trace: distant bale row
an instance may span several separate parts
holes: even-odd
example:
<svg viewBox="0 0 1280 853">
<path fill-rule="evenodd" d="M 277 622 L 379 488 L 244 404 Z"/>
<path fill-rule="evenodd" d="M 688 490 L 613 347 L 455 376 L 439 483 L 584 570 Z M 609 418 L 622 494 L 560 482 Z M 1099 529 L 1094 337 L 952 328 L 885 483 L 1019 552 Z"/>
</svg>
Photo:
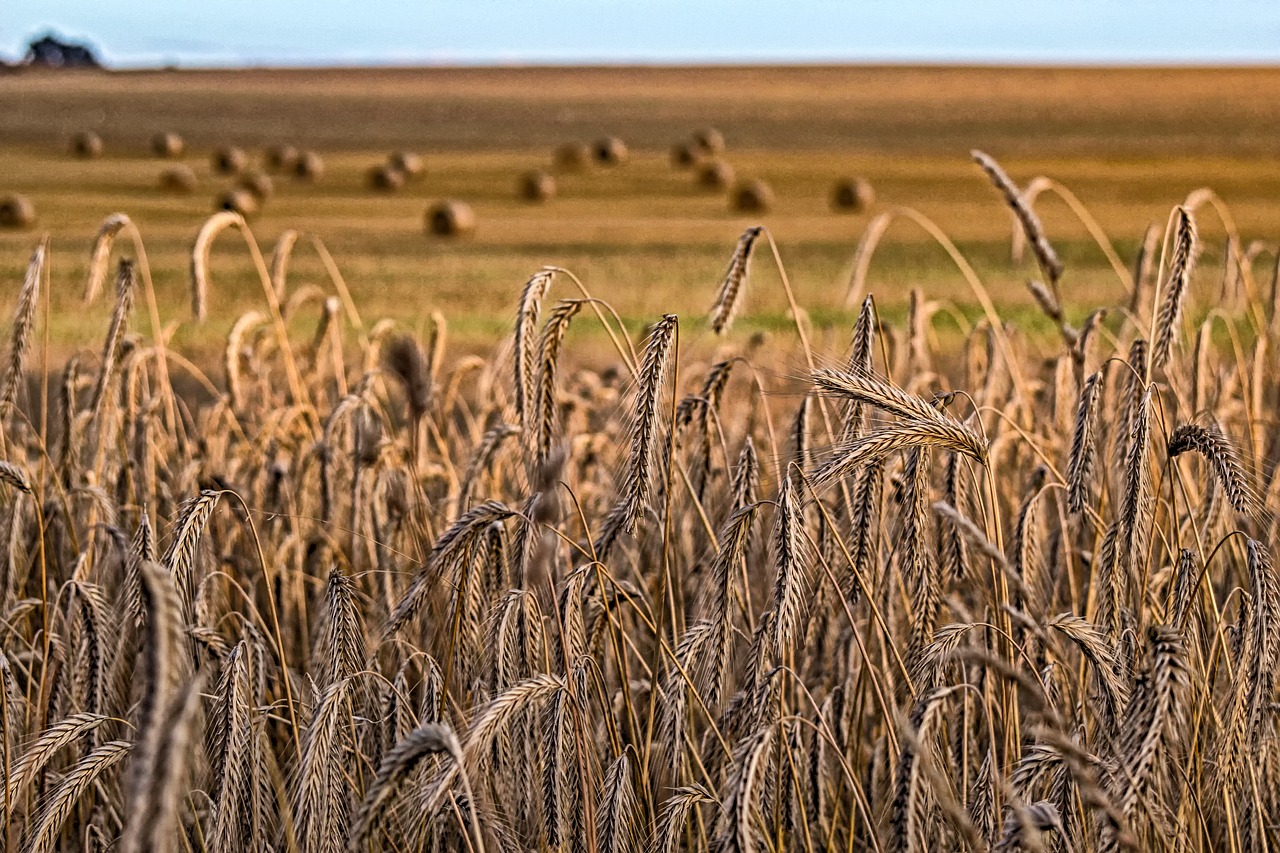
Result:
<svg viewBox="0 0 1280 853">
<path fill-rule="evenodd" d="M 267 148 L 264 154 L 264 163 L 268 170 L 274 172 L 283 172 L 292 170 L 298 159 L 299 153 L 297 148 L 289 144 L 273 144 Z"/>
<path fill-rule="evenodd" d="M 172 194 L 192 194 L 198 186 L 198 180 L 194 171 L 186 165 L 178 165 L 163 170 L 159 176 L 159 187 L 164 192 Z"/>
<path fill-rule="evenodd" d="M 312 151 L 304 151 L 299 154 L 292 171 L 295 178 L 306 181 L 317 181 L 323 176 L 325 167 L 322 158 L 316 153 Z"/>
<path fill-rule="evenodd" d="M 393 192 L 403 187 L 409 180 L 422 174 L 425 168 L 421 156 L 415 153 L 406 151 L 397 151 L 389 155 L 386 162 L 371 167 L 366 174 L 366 182 L 372 190 L 383 192 Z"/>
<path fill-rule="evenodd" d="M 367 182 L 372 189 L 385 192 L 392 192 L 403 187 L 406 181 L 405 173 L 395 168 L 388 162 L 371 167 L 367 174 Z"/>
<path fill-rule="evenodd" d="M 601 165 L 612 166 L 621 165 L 627 161 L 629 152 L 624 142 L 619 138 L 610 136 L 602 138 L 593 145 L 593 153 L 595 161 Z"/>
<path fill-rule="evenodd" d="M 447 237 L 467 236 L 473 233 L 476 226 L 476 217 L 471 207 L 464 202 L 453 200 L 442 200 L 432 205 L 427 209 L 425 217 L 425 226 L 428 233 L 438 236 Z"/>
<path fill-rule="evenodd" d="M 233 188 L 220 193 L 215 199 L 215 209 L 234 212 L 246 218 L 256 215 L 260 206 L 259 200 L 248 190 L 241 188 Z"/>
<path fill-rule="evenodd" d="M 388 156 L 388 165 L 409 177 L 419 177 L 425 169 L 422 157 L 416 153 L 405 151 L 397 151 Z"/>
<path fill-rule="evenodd" d="M 225 175 L 235 175 L 240 173 L 247 165 L 249 161 L 248 155 L 242 148 L 235 146 L 224 146 L 217 149 L 212 153 L 210 162 L 215 173 Z"/>
<path fill-rule="evenodd" d="M 27 197 L 17 194 L 0 197 L 0 228 L 15 229 L 29 227 L 35 223 L 36 213 L 33 203 Z"/>
<path fill-rule="evenodd" d="M 541 170 L 534 170 L 524 174 L 521 178 L 518 187 L 520 197 L 527 201 L 534 202 L 544 202 L 552 199 L 556 195 L 557 189 L 555 178 L 550 174 Z"/>
<path fill-rule="evenodd" d="M 773 206 L 775 198 L 772 188 L 764 181 L 757 178 L 740 182 L 735 188 L 731 197 L 731 203 L 734 210 L 744 213 L 765 213 Z"/>
<path fill-rule="evenodd" d="M 736 175 L 734 168 L 726 161 L 718 159 L 713 159 L 699 167 L 697 179 L 699 186 L 705 189 L 715 191 L 722 191 L 730 187 L 734 182 Z"/>
<path fill-rule="evenodd" d="M 185 150 L 185 142 L 181 136 L 173 132 L 162 132 L 154 135 L 151 142 L 152 151 L 157 157 L 167 159 L 176 159 L 182 157 Z"/>
<path fill-rule="evenodd" d="M 625 163 L 630 155 L 624 140 L 614 136 L 607 136 L 599 139 L 591 145 L 578 141 L 564 143 L 555 150 L 553 160 L 555 167 L 562 171 L 571 172 L 582 171 L 593 162 L 605 166 L 617 166 Z"/>
<path fill-rule="evenodd" d="M 71 150 L 74 155 L 83 159 L 93 159 L 101 156 L 104 149 L 103 141 L 97 133 L 90 131 L 74 134 L 71 143 Z"/>
<path fill-rule="evenodd" d="M 726 143 L 723 134 L 714 128 L 707 128 L 693 134 L 689 140 L 682 141 L 673 146 L 670 157 L 672 165 L 678 168 L 692 168 L 704 162 L 707 158 L 716 157 L 725 151 Z"/>
<path fill-rule="evenodd" d="M 833 208 L 839 211 L 860 212 L 865 211 L 874 203 L 875 193 L 870 183 L 861 177 L 839 180 L 832 189 L 831 204 Z"/>
</svg>

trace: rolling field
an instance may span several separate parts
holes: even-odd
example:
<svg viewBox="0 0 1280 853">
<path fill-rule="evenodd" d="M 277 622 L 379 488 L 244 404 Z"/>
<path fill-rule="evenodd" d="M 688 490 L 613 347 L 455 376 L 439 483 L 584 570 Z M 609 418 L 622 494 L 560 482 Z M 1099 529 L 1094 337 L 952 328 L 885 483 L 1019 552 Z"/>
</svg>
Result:
<svg viewBox="0 0 1280 853">
<path fill-rule="evenodd" d="M 873 214 L 906 205 L 932 218 L 960 247 L 1012 318 L 1036 322 L 1023 282 L 1036 274 L 1029 256 L 1020 267 L 1009 262 L 1010 215 L 967 153 L 976 146 L 996 156 L 1020 185 L 1043 173 L 1076 192 L 1129 265 L 1145 228 L 1198 186 L 1211 186 L 1227 202 L 1245 242 L 1280 235 L 1280 215 L 1271 203 L 1280 187 L 1280 70 L 1083 70 L 896 68 L 595 69 L 589 68 L 79 73 L 0 75 L 0 192 L 23 192 L 37 205 L 39 221 L 31 232 L 0 231 L 0 274 L 7 282 L 0 310 L 8 311 L 36 234 L 52 234 L 53 343 L 65 351 L 92 344 L 98 318 L 75 311 L 96 228 L 113 211 L 129 213 L 146 239 L 164 319 L 183 322 L 175 342 L 209 353 L 239 314 L 258 304 L 245 249 L 229 238 L 216 245 L 210 321 L 198 327 L 188 322 L 188 255 L 195 232 L 231 179 L 212 175 L 208 155 L 217 145 L 237 143 L 256 155 L 270 142 L 287 142 L 321 152 L 327 173 L 313 186 L 277 176 L 275 196 L 251 225 L 265 252 L 284 228 L 299 229 L 324 239 L 366 315 L 419 322 L 435 309 L 447 311 L 455 343 L 483 345 L 506 327 L 515 288 L 544 263 L 571 269 L 634 325 L 670 309 L 691 320 L 707 312 L 709 295 L 742 228 L 762 221 L 774 234 L 800 300 L 818 327 L 849 328 L 842 298 L 855 245 Z M 899 221 L 889 229 L 868 276 L 887 316 L 900 315 L 909 286 L 959 304 L 971 320 L 971 295 L 939 247 L 918 227 Z M 734 214 L 722 193 L 700 191 L 690 173 L 669 166 L 669 147 L 705 125 L 723 130 L 737 175 L 764 177 L 777 193 L 776 207 L 763 217 Z M 1037 207 L 1068 269 L 1064 284 L 1069 310 L 1120 299 L 1117 279 L 1097 245 L 1061 201 L 1046 195 Z M 524 170 L 549 166 L 556 144 L 618 134 L 633 150 L 626 166 L 559 177 L 559 197 L 539 206 L 518 201 L 515 182 Z M 147 140 L 161 129 L 180 132 L 200 184 L 191 197 L 166 196 L 155 187 L 165 163 L 150 156 Z M 426 204 L 442 196 L 470 202 L 480 219 L 475 237 L 458 241 L 427 238 L 421 224 Z M 394 196 L 366 189 L 365 171 L 398 147 L 424 153 L 427 173 Z M 787 326 L 785 301 L 764 267 L 743 319 L 746 328 Z M 848 174 L 865 176 L 878 194 L 868 214 L 833 214 L 826 202 L 832 181 Z M 99 131 L 107 147 L 102 160 L 76 161 L 66 151 L 72 132 Z M 313 252 L 301 250 L 294 264 L 297 282 L 327 282 Z M 1207 254 L 1221 256 L 1223 230 L 1211 217 L 1201 224 Z"/>
<path fill-rule="evenodd" d="M 1276 285 L 1280 71 L 814 69 L 168 73 L 0 77 L 0 191 L 29 194 L 41 220 L 0 240 L 10 330 L 0 383 L 0 848 L 25 853 L 376 853 L 924 853 L 1280 851 L 1280 420 L 1280 289 Z M 270 262 L 252 265 L 239 216 L 213 213 L 209 151 L 223 143 L 314 147 L 328 164 L 322 180 L 279 184 L 252 228 Z M 738 173 L 768 179 L 778 202 L 763 218 L 739 216 L 667 163 L 668 145 L 709 124 L 724 129 Z M 539 206 L 516 201 L 515 180 L 561 142 L 611 133 L 629 140 L 630 163 L 562 176 L 560 197 Z M 192 197 L 162 196 L 146 143 L 160 129 L 184 134 L 201 187 Z M 365 171 L 397 147 L 422 152 L 427 170 L 396 196 L 366 190 Z M 426 237 L 423 207 L 443 196 L 472 203 L 480 225 L 467 240 Z M 831 181 L 852 173 L 870 180 L 878 200 L 856 216 L 827 210 Z M 88 127 L 107 140 L 102 160 L 71 159 L 66 137 Z"/>
</svg>

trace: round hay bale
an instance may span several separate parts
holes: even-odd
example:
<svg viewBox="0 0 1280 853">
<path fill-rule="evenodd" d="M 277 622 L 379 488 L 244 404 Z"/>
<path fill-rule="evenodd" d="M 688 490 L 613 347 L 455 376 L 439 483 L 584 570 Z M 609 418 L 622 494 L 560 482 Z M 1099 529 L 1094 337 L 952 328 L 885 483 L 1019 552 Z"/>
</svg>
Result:
<svg viewBox="0 0 1280 853">
<path fill-rule="evenodd" d="M 247 165 L 248 159 L 244 150 L 235 146 L 224 146 L 216 150 L 211 157 L 211 164 L 214 171 L 219 174 L 228 175 L 234 175 L 240 173 Z"/>
<path fill-rule="evenodd" d="M 163 170 L 159 176 L 159 188 L 164 192 L 175 194 L 190 194 L 197 188 L 198 182 L 196 174 L 190 167 L 183 165 L 178 165 Z"/>
<path fill-rule="evenodd" d="M 74 135 L 71 142 L 72 153 L 79 158 L 92 159 L 100 157 L 104 149 L 103 141 L 97 133 L 90 131 L 85 131 Z"/>
<path fill-rule="evenodd" d="M 757 179 L 753 179 L 739 182 L 731 196 L 731 206 L 734 211 L 746 213 L 765 213 L 774 205 L 774 194 L 770 186 L 764 181 Z"/>
<path fill-rule="evenodd" d="M 694 142 L 697 147 L 709 154 L 718 154 L 723 152 L 726 147 L 725 139 L 722 133 L 714 128 L 706 128 L 694 134 Z"/>
<path fill-rule="evenodd" d="M 393 169 L 401 173 L 406 178 L 413 178 L 421 175 L 425 169 L 422 157 L 415 153 L 407 151 L 396 151 L 388 157 L 388 165 Z"/>
<path fill-rule="evenodd" d="M 557 187 L 554 177 L 549 173 L 539 170 L 535 170 L 526 173 L 521 178 L 519 185 L 519 191 L 520 197 L 527 201 L 534 202 L 544 202 L 550 200 L 556 195 Z"/>
<path fill-rule="evenodd" d="M 298 150 L 293 145 L 278 143 L 268 147 L 264 153 L 264 162 L 268 170 L 275 172 L 280 172 L 292 169 L 298 158 Z"/>
<path fill-rule="evenodd" d="M 27 197 L 16 194 L 0 197 L 0 227 L 11 229 L 26 228 L 34 224 L 36 219 L 35 207 Z"/>
<path fill-rule="evenodd" d="M 403 187 L 406 181 L 406 173 L 389 163 L 374 166 L 367 172 L 367 183 L 371 189 L 384 192 L 393 192 Z"/>
<path fill-rule="evenodd" d="M 702 159 L 702 150 L 692 143 L 685 142 L 677 144 L 671 148 L 670 159 L 672 166 L 683 169 L 691 168 L 697 165 Z"/>
<path fill-rule="evenodd" d="M 181 136 L 173 132 L 162 132 L 156 134 L 152 137 L 151 146 L 153 152 L 158 158 L 173 159 L 181 158 L 185 150 L 185 143 Z"/>
<path fill-rule="evenodd" d="M 443 200 L 432 205 L 426 210 L 425 221 L 426 230 L 431 234 L 451 237 L 468 235 L 474 232 L 476 225 L 476 218 L 470 206 L 463 202 L 451 200 Z"/>
<path fill-rule="evenodd" d="M 590 146 L 581 142 L 569 142 L 558 147 L 555 152 L 554 162 L 557 168 L 563 171 L 582 171 L 590 164 L 592 155 Z"/>
<path fill-rule="evenodd" d="M 305 151 L 300 153 L 293 167 L 293 174 L 297 179 L 307 181 L 315 181 L 320 179 L 324 172 L 324 164 L 322 158 L 316 153 L 312 151 Z"/>
<path fill-rule="evenodd" d="M 246 218 L 251 217 L 257 213 L 259 208 L 258 201 L 247 189 L 230 189 L 218 195 L 215 200 L 215 209 L 235 212 Z"/>
<path fill-rule="evenodd" d="M 861 212 L 869 208 L 875 201 L 875 195 L 874 190 L 870 183 L 861 177 L 839 180 L 833 187 L 831 198 L 831 205 L 836 211 Z"/>
<path fill-rule="evenodd" d="M 603 165 L 612 166 L 620 165 L 626 162 L 628 155 L 627 147 L 623 141 L 616 137 L 605 137 L 596 141 L 593 147 L 593 154 L 595 161 Z"/>
<path fill-rule="evenodd" d="M 698 185 L 704 189 L 712 191 L 723 191 L 729 188 L 734 182 L 736 175 L 734 168 L 726 160 L 714 159 L 703 164 L 698 170 L 697 175 Z"/>
<path fill-rule="evenodd" d="M 264 172 L 256 170 L 251 170 L 243 175 L 239 182 L 239 186 L 253 195 L 259 203 L 264 202 L 274 194 L 274 183 L 270 176 Z"/>
</svg>

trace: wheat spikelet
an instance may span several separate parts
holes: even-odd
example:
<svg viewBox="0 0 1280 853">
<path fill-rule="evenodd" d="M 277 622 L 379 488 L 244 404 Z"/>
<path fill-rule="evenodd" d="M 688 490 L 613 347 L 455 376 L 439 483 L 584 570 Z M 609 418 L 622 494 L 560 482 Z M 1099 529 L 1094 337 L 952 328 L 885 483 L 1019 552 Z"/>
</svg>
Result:
<svg viewBox="0 0 1280 853">
<path fill-rule="evenodd" d="M 430 407 L 432 392 L 431 369 L 428 361 L 416 341 L 408 336 L 400 336 L 385 344 L 382 351 L 384 368 L 398 380 L 404 388 L 411 418 L 414 423 L 420 422 Z"/>
<path fill-rule="evenodd" d="M 114 371 L 120 343 L 126 328 L 129 314 L 133 304 L 135 285 L 135 275 L 132 262 L 122 258 L 119 264 L 117 278 L 117 298 L 114 306 L 107 338 L 104 346 L 98 384 L 94 393 L 91 408 L 96 417 L 100 412 Z"/>
<path fill-rule="evenodd" d="M 37 246 L 30 259 L 19 295 L 15 311 L 8 363 L 4 379 L 3 390 L 0 394 L 0 414 L 7 412 L 8 408 L 15 403 L 20 389 L 25 380 L 23 372 L 34 326 L 41 279 L 45 267 L 48 242 L 47 238 Z"/>
<path fill-rule="evenodd" d="M 927 840 L 922 836 L 926 830 L 927 794 L 923 787 L 923 780 L 926 776 L 922 769 L 923 764 L 931 760 L 929 756 L 921 752 L 931 729 L 945 708 L 945 700 L 951 692 L 949 688 L 934 691 L 923 697 L 916 703 L 904 728 L 912 735 L 910 741 L 904 744 L 897 765 L 893 798 L 890 810 L 890 836 L 888 849 L 894 853 L 909 853 L 914 850 L 927 849 Z"/>
<path fill-rule="evenodd" d="M 583 300 L 562 300 L 552 311 L 545 324 L 539 349 L 537 381 L 528 413 L 532 421 L 533 453 L 531 459 L 531 472 L 540 470 L 546 465 L 551 453 L 552 438 L 556 433 L 557 421 L 556 374 L 563 341 L 572 319 L 582 307 Z"/>
<path fill-rule="evenodd" d="M 1044 273 L 1055 287 L 1062 274 L 1063 266 L 1047 237 L 1038 217 L 1023 197 L 1015 185 L 995 160 L 983 152 L 975 150 L 970 155 L 988 176 L 1015 214 Z"/>
<path fill-rule="evenodd" d="M 1183 424 L 1176 428 L 1167 443 L 1167 455 L 1171 459 L 1190 451 L 1200 454 L 1208 463 L 1219 485 L 1223 489 L 1236 512 L 1247 517 L 1255 517 L 1261 511 L 1260 502 L 1252 487 L 1240 461 L 1234 446 L 1216 427 L 1208 428 L 1193 424 Z"/>
<path fill-rule="evenodd" d="M 134 817 L 127 825 L 120 848 L 127 853 L 136 853 L 151 842 L 150 834 L 158 814 L 153 797 L 154 786 L 162 771 L 160 765 L 167 734 L 165 724 L 174 705 L 185 703 L 173 701 L 177 683 L 182 620 L 181 608 L 175 588 L 168 571 L 160 564 L 147 560 L 140 560 L 138 565 L 146 630 L 142 644 L 144 685 L 138 711 L 137 740 L 133 746 L 125 798 Z"/>
<path fill-rule="evenodd" d="M 294 807 L 299 835 L 308 850 L 330 851 L 341 850 L 341 840 L 347 836 L 349 798 L 344 778 L 346 763 L 343 759 L 346 732 L 341 729 L 350 681 L 343 679 L 330 684 L 320 696 L 312 719 L 304 738 Z"/>
<path fill-rule="evenodd" d="M 893 453 L 923 447 L 934 447 L 969 456 L 982 464 L 986 464 L 987 444 L 968 428 L 952 420 L 931 420 L 906 420 L 894 426 L 887 427 L 838 447 L 833 458 L 815 471 L 814 481 L 821 485 L 837 480 L 865 465 L 882 460 Z"/>
<path fill-rule="evenodd" d="M 30 853 L 41 853 L 52 849 L 59 834 L 66 825 L 77 805 L 96 782 L 129 754 L 132 744 L 125 741 L 111 741 L 100 746 L 80 761 L 63 779 L 44 807 L 39 822 L 34 827 L 24 845 L 24 850 Z"/>
<path fill-rule="evenodd" d="M 514 338 L 516 412 L 521 427 L 528 429 L 532 416 L 534 381 L 534 360 L 535 334 L 541 311 L 541 304 L 554 279 L 555 271 L 551 269 L 543 269 L 531 276 L 522 291 L 516 318 Z"/>
<path fill-rule="evenodd" d="M 253 738 L 247 644 L 243 640 L 233 648 L 224 663 L 222 677 L 217 688 L 215 709 L 209 727 L 211 774 L 216 786 L 212 792 L 214 808 L 210 837 L 212 846 L 226 850 L 244 848 L 251 839 L 251 827 L 242 822 L 243 811 L 252 794 L 250 788 L 254 769 L 249 766 Z"/>
<path fill-rule="evenodd" d="M 353 853 L 363 850 L 367 841 L 377 830 L 380 817 L 390 806 L 406 778 L 425 760 L 433 755 L 453 753 L 452 734 L 446 726 L 429 721 L 418 727 L 397 742 L 382 760 L 375 779 L 359 808 L 353 824 L 347 849 Z"/>
<path fill-rule="evenodd" d="M 746 230 L 740 238 L 721 283 L 716 300 L 711 312 L 710 323 L 713 332 L 718 335 L 724 334 L 730 328 L 743 300 L 748 277 L 751 257 L 756 242 L 763 230 L 759 225 Z"/>
<path fill-rule="evenodd" d="M 21 792 L 30 785 L 45 766 L 58 752 L 102 726 L 110 718 L 94 713 L 82 713 L 71 715 L 45 728 L 34 741 L 9 768 L 7 803 L 16 803 Z"/>
<path fill-rule="evenodd" d="M 619 534 L 631 534 L 640 519 L 649 508 L 654 486 L 654 469 L 657 458 L 661 397 L 677 327 L 677 315 L 667 314 L 653 328 L 646 344 L 639 380 L 639 391 L 635 404 L 630 437 L 630 451 L 619 497 L 605 521 L 603 530 L 594 546 L 601 561 L 605 559 Z"/>
<path fill-rule="evenodd" d="M 1163 369 L 1170 360 L 1175 342 L 1180 331 L 1181 319 L 1191 278 L 1197 258 L 1197 229 L 1190 210 L 1186 207 L 1177 207 L 1175 217 L 1173 256 L 1156 318 L 1155 335 L 1151 361 L 1153 369 Z"/>
<path fill-rule="evenodd" d="M 1068 509 L 1075 514 L 1080 514 L 1089 500 L 1096 464 L 1098 437 L 1098 418 L 1101 396 L 1101 373 L 1092 373 L 1085 381 L 1081 390 L 1075 418 L 1068 464 Z"/>
<path fill-rule="evenodd" d="M 1131 821 L 1141 804 L 1148 800 L 1158 782 L 1158 768 L 1174 742 L 1181 709 L 1181 694 L 1189 682 L 1185 648 L 1175 630 L 1166 626 L 1153 626 L 1148 633 L 1150 665 L 1139 691 L 1130 705 L 1122 752 L 1127 770 L 1122 776 L 1125 784 L 1118 801 L 1123 812 Z"/>
<path fill-rule="evenodd" d="M 863 302 L 853 332 L 851 349 L 846 374 L 856 376 L 870 376 L 873 368 L 873 341 L 875 330 L 874 300 L 868 295 Z M 843 441 L 849 441 L 857 437 L 865 427 L 864 406 L 863 402 L 856 399 L 846 404 L 841 435 Z"/>
<path fill-rule="evenodd" d="M 609 766 L 604 779 L 600 804 L 597 813 L 596 839 L 601 853 L 623 853 L 635 849 L 635 825 L 637 805 L 631 779 L 630 763 L 625 753 Z"/>
<path fill-rule="evenodd" d="M 286 299 L 287 287 L 287 276 L 288 264 L 300 234 L 295 229 L 285 229 L 279 236 L 273 249 L 270 267 L 270 278 L 277 300 L 282 302 Z"/>
<path fill-rule="evenodd" d="M 664 804 L 657 821 L 657 827 L 651 848 L 659 853 L 676 853 L 680 848 L 680 839 L 690 815 L 698 805 L 716 802 L 713 794 L 699 784 L 677 788 Z"/>
<path fill-rule="evenodd" d="M 406 593 L 391 613 L 384 631 L 384 636 L 389 636 L 401 628 L 424 604 L 433 582 L 461 551 L 467 547 L 487 525 L 510 517 L 515 513 L 503 504 L 491 501 L 476 506 L 457 518 L 435 543 L 429 556 L 420 571 L 416 573 Z"/>
<path fill-rule="evenodd" d="M 5 483 L 23 493 L 32 494 L 32 484 L 26 472 L 21 468 L 7 461 L 0 461 L 0 482 Z"/>
<path fill-rule="evenodd" d="M 201 537 L 221 497 L 221 492 L 207 490 L 187 500 L 180 508 L 178 519 L 174 526 L 171 542 L 160 562 L 169 569 L 178 590 L 184 616 L 189 615 L 189 608 L 194 599 L 195 580 L 193 576 L 197 550 Z"/>
<path fill-rule="evenodd" d="M 198 232 L 192 247 L 190 268 L 193 316 L 199 321 L 203 321 L 207 315 L 208 285 L 208 267 L 212 245 L 217 236 L 228 227 L 244 228 L 244 218 L 234 211 L 224 210 L 215 214 L 204 223 Z"/>
<path fill-rule="evenodd" d="M 133 224 L 125 213 L 113 213 L 103 221 L 94 239 L 90 254 L 90 266 L 82 301 L 87 305 L 94 302 L 101 291 L 107 275 L 110 257 L 115 239 L 122 229 Z"/>
</svg>

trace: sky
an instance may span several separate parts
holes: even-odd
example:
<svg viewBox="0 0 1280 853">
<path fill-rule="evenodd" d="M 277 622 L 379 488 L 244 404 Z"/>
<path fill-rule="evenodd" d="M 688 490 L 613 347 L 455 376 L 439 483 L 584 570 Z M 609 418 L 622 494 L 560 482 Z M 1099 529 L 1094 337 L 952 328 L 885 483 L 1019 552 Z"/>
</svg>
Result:
<svg viewBox="0 0 1280 853">
<path fill-rule="evenodd" d="M 762 0 L 290 0 L 132 0 L 124 4 L 97 0 L 0 0 L 0 56 L 19 57 L 29 39 L 52 28 L 66 37 L 91 40 L 110 64 L 121 66 L 226 66 L 249 65 L 805 62 L 1172 63 L 1280 63 L 1280 1 L 1267 0 Z"/>
</svg>

